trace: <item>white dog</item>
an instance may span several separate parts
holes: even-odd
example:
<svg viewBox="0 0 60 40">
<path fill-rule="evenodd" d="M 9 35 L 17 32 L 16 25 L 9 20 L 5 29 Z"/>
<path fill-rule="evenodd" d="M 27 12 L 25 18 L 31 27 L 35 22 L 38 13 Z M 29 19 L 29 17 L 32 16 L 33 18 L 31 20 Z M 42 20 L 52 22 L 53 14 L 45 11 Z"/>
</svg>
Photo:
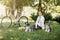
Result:
<svg viewBox="0 0 60 40">
<path fill-rule="evenodd" d="M 46 22 L 45 31 L 50 32 L 51 32 L 52 28 L 51 27 L 50 22 Z"/>
</svg>

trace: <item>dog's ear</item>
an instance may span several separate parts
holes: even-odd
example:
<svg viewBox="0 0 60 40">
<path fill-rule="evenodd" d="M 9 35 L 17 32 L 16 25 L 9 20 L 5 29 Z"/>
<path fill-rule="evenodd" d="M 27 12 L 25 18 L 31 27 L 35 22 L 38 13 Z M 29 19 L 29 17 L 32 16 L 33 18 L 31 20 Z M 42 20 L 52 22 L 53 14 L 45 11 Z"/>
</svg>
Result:
<svg viewBox="0 0 60 40">
<path fill-rule="evenodd" d="M 26 22 L 25 23 L 26 25 Z"/>
<path fill-rule="evenodd" d="M 27 24 L 27 22 L 24 23 Z"/>
<path fill-rule="evenodd" d="M 28 26 L 31 25 L 27 22 L 24 23 Z"/>
</svg>

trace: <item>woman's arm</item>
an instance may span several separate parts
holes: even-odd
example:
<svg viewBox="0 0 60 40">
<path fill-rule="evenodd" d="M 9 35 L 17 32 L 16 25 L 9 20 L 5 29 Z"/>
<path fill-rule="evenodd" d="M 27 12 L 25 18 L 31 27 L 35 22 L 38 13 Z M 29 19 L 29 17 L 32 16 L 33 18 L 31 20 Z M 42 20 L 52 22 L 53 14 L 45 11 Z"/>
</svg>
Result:
<svg viewBox="0 0 60 40">
<path fill-rule="evenodd" d="M 37 29 L 38 20 L 39 22 L 39 16 L 36 21 L 35 26 Z"/>
</svg>

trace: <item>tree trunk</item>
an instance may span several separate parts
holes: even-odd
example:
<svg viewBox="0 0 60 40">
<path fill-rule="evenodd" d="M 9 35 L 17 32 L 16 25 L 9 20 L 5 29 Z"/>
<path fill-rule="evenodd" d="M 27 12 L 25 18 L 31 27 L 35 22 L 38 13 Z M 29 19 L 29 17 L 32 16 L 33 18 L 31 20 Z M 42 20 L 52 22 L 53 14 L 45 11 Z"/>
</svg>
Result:
<svg viewBox="0 0 60 40">
<path fill-rule="evenodd" d="M 40 11 L 41 13 L 42 11 L 42 5 L 41 4 L 42 0 L 39 0 L 39 1 L 38 12 Z"/>
<path fill-rule="evenodd" d="M 15 10 L 11 9 L 11 14 L 14 15 L 14 11 Z"/>
<path fill-rule="evenodd" d="M 14 17 L 15 7 L 16 7 L 15 0 L 13 2 L 12 8 L 11 6 L 11 12 Z"/>
<path fill-rule="evenodd" d="M 17 18 L 19 18 L 21 16 L 22 12 L 22 8 L 18 8 L 17 11 Z"/>
</svg>

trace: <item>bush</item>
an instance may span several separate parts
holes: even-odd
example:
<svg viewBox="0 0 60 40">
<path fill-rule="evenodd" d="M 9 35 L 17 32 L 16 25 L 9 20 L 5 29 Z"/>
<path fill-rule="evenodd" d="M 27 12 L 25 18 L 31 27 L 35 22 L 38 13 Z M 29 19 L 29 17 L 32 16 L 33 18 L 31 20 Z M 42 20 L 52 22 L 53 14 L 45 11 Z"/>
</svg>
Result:
<svg viewBox="0 0 60 40">
<path fill-rule="evenodd" d="M 52 20 L 52 15 L 50 13 L 46 13 L 44 14 L 45 20 L 46 21 Z"/>
<path fill-rule="evenodd" d="M 46 13 L 44 14 L 45 20 L 46 21 L 52 20 L 52 17 L 50 13 Z M 33 15 L 32 13 L 30 17 L 31 17 L 35 22 L 38 16 L 38 12 L 36 16 L 34 12 Z"/>
<path fill-rule="evenodd" d="M 35 22 L 38 16 L 38 14 L 37 12 L 36 16 L 35 13 L 31 14 L 30 18 L 31 17 Z"/>
<path fill-rule="evenodd" d="M 53 20 L 58 22 L 59 24 L 60 22 L 60 16 L 58 16 L 53 19 Z"/>
</svg>

